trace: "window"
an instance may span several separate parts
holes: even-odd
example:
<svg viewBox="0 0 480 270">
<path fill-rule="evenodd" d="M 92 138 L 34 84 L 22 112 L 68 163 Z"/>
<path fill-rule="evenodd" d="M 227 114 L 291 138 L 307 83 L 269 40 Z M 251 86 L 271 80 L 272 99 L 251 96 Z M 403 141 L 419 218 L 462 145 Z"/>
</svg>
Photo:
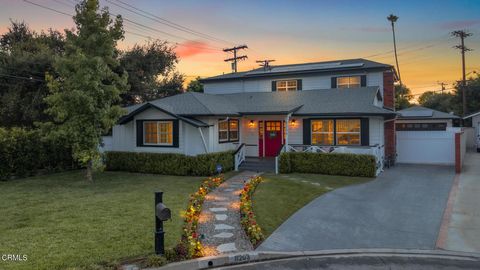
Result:
<svg viewBox="0 0 480 270">
<path fill-rule="evenodd" d="M 149 145 L 173 145 L 173 121 L 144 121 L 144 144 Z"/>
<path fill-rule="evenodd" d="M 360 145 L 360 119 L 337 119 L 336 122 L 336 145 Z"/>
<path fill-rule="evenodd" d="M 219 142 L 235 142 L 239 140 L 239 120 L 237 119 L 230 119 L 228 120 L 219 120 L 219 131 L 218 129 Z"/>
<path fill-rule="evenodd" d="M 334 139 L 334 120 L 312 120 L 311 123 L 311 144 L 328 145 L 333 145 Z"/>
<path fill-rule="evenodd" d="M 297 80 L 283 80 L 279 81 L 276 81 L 276 90 L 279 91 L 294 91 L 298 90 L 298 87 Z"/>
<path fill-rule="evenodd" d="M 353 88 L 360 87 L 361 85 L 361 77 L 359 76 L 348 76 L 346 77 L 338 77 L 337 80 L 337 88 Z"/>
<path fill-rule="evenodd" d="M 396 130 L 401 131 L 445 131 L 448 124 L 444 123 L 397 123 L 396 126 Z"/>
</svg>

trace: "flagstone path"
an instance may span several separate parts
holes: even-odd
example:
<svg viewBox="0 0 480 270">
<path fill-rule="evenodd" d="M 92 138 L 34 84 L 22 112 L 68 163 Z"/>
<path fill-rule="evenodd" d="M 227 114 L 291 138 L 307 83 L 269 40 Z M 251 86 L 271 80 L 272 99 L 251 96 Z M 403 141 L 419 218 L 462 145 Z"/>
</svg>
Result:
<svg viewBox="0 0 480 270">
<path fill-rule="evenodd" d="M 245 171 L 228 179 L 213 191 L 207 195 L 202 207 L 202 211 L 199 218 L 198 231 L 206 256 L 217 255 L 223 253 L 246 251 L 252 251 L 253 247 L 246 235 L 240 223 L 240 214 L 239 210 L 240 202 L 239 195 L 246 181 L 257 174 L 253 172 Z"/>
</svg>

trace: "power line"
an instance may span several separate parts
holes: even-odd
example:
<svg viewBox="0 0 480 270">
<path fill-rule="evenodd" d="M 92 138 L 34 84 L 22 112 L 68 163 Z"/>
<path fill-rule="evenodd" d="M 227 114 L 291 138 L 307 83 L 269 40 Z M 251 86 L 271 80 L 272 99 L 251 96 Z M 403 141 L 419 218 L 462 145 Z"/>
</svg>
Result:
<svg viewBox="0 0 480 270">
<path fill-rule="evenodd" d="M 13 78 L 18 79 L 22 79 L 32 81 L 45 82 L 45 80 L 33 78 L 34 77 L 27 77 L 14 75 L 10 74 L 6 74 L 0 73 L 0 76 L 3 77 Z"/>
<path fill-rule="evenodd" d="M 130 12 L 151 20 L 156 22 L 187 33 L 206 39 L 217 42 L 220 42 L 228 44 L 234 44 L 232 43 L 212 36 L 192 29 L 175 23 L 160 17 L 129 4 L 119 0 L 115 1 L 131 8 L 127 8 L 114 2 L 110 0 L 105 0 L 114 5 Z M 144 15 L 147 14 L 148 16 Z"/>
</svg>

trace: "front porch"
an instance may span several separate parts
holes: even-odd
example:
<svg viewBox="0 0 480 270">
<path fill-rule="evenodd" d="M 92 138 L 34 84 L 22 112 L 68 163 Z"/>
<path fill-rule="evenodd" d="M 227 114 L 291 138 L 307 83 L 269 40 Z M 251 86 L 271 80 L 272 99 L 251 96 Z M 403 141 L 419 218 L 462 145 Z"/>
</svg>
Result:
<svg viewBox="0 0 480 270">
<path fill-rule="evenodd" d="M 383 170 L 385 157 L 384 140 L 384 118 L 376 116 L 364 117 L 352 116 L 346 117 L 310 118 L 282 114 L 284 115 L 254 115 L 246 116 L 240 119 L 240 135 L 235 158 L 237 171 L 244 162 L 242 168 L 255 167 L 260 163 L 274 163 L 274 171 L 278 174 L 278 157 L 283 152 L 341 153 L 364 154 L 374 155 L 376 161 L 377 175 Z M 318 144 L 319 140 L 323 140 L 332 145 Z M 354 124 L 345 126 L 345 122 Z M 352 145 L 344 145 L 346 141 Z"/>
</svg>

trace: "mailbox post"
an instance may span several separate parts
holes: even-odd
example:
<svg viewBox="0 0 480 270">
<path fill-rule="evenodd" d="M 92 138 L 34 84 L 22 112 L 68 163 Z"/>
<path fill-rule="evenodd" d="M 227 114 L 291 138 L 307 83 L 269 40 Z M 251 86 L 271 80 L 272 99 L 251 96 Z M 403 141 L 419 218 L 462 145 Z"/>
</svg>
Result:
<svg viewBox="0 0 480 270">
<path fill-rule="evenodd" d="M 171 218 L 171 213 L 170 209 L 166 207 L 163 203 L 163 192 L 155 192 L 155 253 L 158 255 L 163 255 L 165 251 L 164 246 L 164 239 L 163 222 Z"/>
</svg>

